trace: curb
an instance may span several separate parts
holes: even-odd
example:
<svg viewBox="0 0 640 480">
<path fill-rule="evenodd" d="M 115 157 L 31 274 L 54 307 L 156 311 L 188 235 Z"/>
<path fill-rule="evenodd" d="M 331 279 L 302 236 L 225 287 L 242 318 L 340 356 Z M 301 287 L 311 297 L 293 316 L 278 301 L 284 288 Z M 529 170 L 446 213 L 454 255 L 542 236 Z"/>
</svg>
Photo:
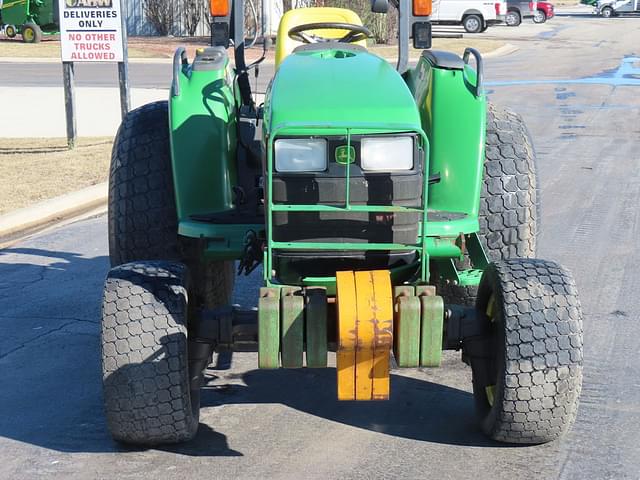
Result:
<svg viewBox="0 0 640 480">
<path fill-rule="evenodd" d="M 41 230 L 51 225 L 86 213 L 97 209 L 106 206 L 108 195 L 108 181 L 93 186 L 38 203 L 32 206 L 23 208 L 0 216 L 0 243 L 5 244 Z"/>
</svg>

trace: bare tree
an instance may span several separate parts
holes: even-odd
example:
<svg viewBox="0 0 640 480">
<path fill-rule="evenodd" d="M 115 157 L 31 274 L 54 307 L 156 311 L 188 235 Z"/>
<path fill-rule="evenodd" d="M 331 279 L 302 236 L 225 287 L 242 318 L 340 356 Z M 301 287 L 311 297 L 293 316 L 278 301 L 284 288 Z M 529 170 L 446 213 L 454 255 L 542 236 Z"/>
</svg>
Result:
<svg viewBox="0 0 640 480">
<path fill-rule="evenodd" d="M 194 36 L 201 21 L 206 7 L 204 0 L 183 0 L 183 13 L 184 25 L 188 35 L 190 36 Z"/>
<path fill-rule="evenodd" d="M 168 35 L 173 24 L 173 2 L 170 0 L 144 0 L 144 14 L 154 27 L 159 35 L 164 36 Z"/>
<path fill-rule="evenodd" d="M 363 22 L 372 32 L 377 43 L 390 43 L 394 41 L 397 33 L 397 15 L 392 11 L 388 14 L 376 14 L 371 11 L 371 5 L 369 0 L 316 0 L 316 4 L 322 4 L 322 6 L 337 7 L 350 9 L 354 11 L 359 15 Z"/>
</svg>

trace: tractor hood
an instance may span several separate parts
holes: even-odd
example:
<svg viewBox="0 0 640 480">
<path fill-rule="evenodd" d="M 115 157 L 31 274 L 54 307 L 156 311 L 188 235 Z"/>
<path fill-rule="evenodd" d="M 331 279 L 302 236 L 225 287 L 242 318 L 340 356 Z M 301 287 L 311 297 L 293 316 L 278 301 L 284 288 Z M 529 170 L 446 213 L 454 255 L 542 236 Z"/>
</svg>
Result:
<svg viewBox="0 0 640 480">
<path fill-rule="evenodd" d="M 354 126 L 354 133 L 358 127 L 366 124 L 368 128 L 402 126 L 402 130 L 421 130 L 420 118 L 414 98 L 400 74 L 385 60 L 367 52 L 364 48 L 350 46 L 320 49 L 314 44 L 312 48 L 299 50 L 283 60 L 268 91 L 265 106 L 265 128 L 268 133 L 285 125 L 332 126 Z"/>
</svg>

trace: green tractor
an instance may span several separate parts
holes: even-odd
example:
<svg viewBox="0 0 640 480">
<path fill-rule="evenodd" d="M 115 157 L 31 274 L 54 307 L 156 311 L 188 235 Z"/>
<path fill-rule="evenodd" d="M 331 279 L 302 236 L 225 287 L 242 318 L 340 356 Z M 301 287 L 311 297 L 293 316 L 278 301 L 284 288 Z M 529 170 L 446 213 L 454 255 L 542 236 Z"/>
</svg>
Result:
<svg viewBox="0 0 640 480">
<path fill-rule="evenodd" d="M 0 2 L 0 29 L 3 29 L 6 37 L 13 38 L 20 34 L 24 43 L 39 43 L 42 39 L 43 34 L 57 33 L 59 28 L 58 25 L 58 0 L 5 0 Z"/>
<path fill-rule="evenodd" d="M 119 129 L 112 154 L 108 219 L 111 268 L 104 287 L 102 329 L 103 388 L 108 427 L 115 440 L 144 446 L 187 441 L 197 434 L 202 373 L 217 352 L 257 351 L 259 368 L 326 368 L 335 366 L 338 400 L 388 400 L 390 367 L 438 367 L 444 350 L 458 350 L 472 372 L 474 399 L 482 431 L 495 440 L 523 444 L 546 443 L 566 433 L 575 419 L 582 380 L 582 314 L 572 274 L 555 262 L 534 259 L 539 217 L 534 150 L 520 116 L 487 103 L 483 87 L 483 59 L 477 51 L 467 48 L 463 56 L 431 50 L 430 3 L 423 0 L 372 1 L 374 12 L 399 15 L 399 46 L 397 67 L 366 50 L 371 33 L 351 10 L 328 8 L 293 9 L 282 17 L 276 45 L 275 73 L 259 106 L 250 89 L 249 72 L 258 65 L 244 62 L 243 0 L 212 0 L 212 47 L 199 50 L 190 63 L 183 48 L 175 53 L 170 98 L 130 112 Z M 245 310 L 231 304 L 235 276 L 261 267 L 263 273 L 257 308 Z M 409 67 L 408 55 L 411 38 L 414 48 L 424 49 L 415 67 Z M 233 38 L 235 62 L 231 65 L 226 51 Z"/>
</svg>

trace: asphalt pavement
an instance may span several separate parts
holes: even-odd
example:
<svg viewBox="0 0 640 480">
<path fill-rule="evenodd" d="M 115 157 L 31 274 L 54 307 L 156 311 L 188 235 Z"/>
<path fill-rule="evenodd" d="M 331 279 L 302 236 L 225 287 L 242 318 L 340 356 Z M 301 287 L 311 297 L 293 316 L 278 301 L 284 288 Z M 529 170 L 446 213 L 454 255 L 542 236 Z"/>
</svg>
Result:
<svg viewBox="0 0 640 480">
<path fill-rule="evenodd" d="M 640 367 L 638 360 L 640 329 L 640 248 L 640 167 L 638 135 L 640 63 L 638 19 L 602 19 L 586 17 L 556 17 L 542 30 L 528 23 L 517 29 L 495 29 L 495 34 L 517 43 L 521 50 L 508 56 L 488 60 L 485 67 L 490 100 L 520 112 L 529 126 L 538 155 L 542 193 L 542 225 L 538 256 L 564 263 L 576 276 L 585 317 L 584 383 L 578 419 L 570 435 L 558 442 L 530 448 L 504 445 L 485 440 L 475 424 L 469 371 L 454 353 L 448 353 L 441 369 L 397 370 L 392 373 L 392 400 L 384 403 L 338 403 L 335 399 L 335 369 L 259 371 L 255 354 L 235 354 L 230 370 L 222 363 L 208 370 L 198 437 L 187 445 L 158 449 L 127 449 L 112 442 L 105 427 L 100 384 L 99 324 L 101 287 L 108 265 L 105 216 L 69 225 L 0 251 L 0 478 L 129 479 L 185 478 L 300 479 L 402 478 L 477 479 L 639 479 L 640 465 Z M 238 282 L 235 300 L 247 306 L 255 303 L 259 272 Z"/>
</svg>

